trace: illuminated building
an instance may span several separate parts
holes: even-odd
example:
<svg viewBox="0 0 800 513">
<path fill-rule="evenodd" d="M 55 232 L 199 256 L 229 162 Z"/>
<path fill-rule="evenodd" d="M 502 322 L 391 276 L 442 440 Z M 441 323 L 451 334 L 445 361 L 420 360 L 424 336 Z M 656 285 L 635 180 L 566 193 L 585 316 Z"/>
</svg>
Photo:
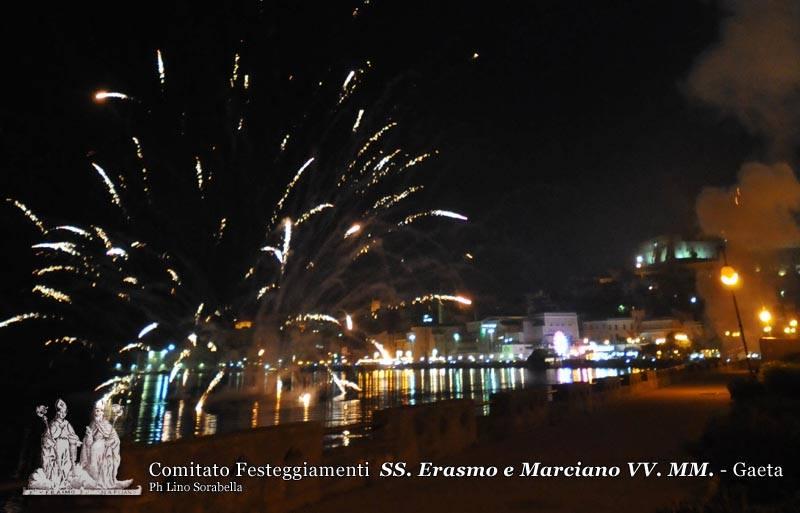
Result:
<svg viewBox="0 0 800 513">
<path fill-rule="evenodd" d="M 583 337 L 589 340 L 601 342 L 607 340 L 613 343 L 630 343 L 634 342 L 638 344 L 654 343 L 678 337 L 696 341 L 705 339 L 706 334 L 702 323 L 694 321 L 687 321 L 675 318 L 667 318 L 643 319 L 641 315 L 630 317 L 610 318 L 601 320 L 583 321 L 581 325 Z M 643 313 L 640 309 L 637 313 Z"/>
<path fill-rule="evenodd" d="M 580 333 L 577 313 L 572 312 L 543 312 L 534 315 L 526 319 L 523 323 L 523 342 L 530 344 L 535 348 L 554 349 L 554 338 L 559 332 L 565 336 L 568 344 L 571 344 L 580 338 Z"/>
<path fill-rule="evenodd" d="M 524 339 L 523 326 L 526 317 L 518 316 L 499 316 L 484 319 L 480 321 L 467 323 L 467 336 L 474 341 L 474 346 L 469 352 L 484 353 L 493 353 L 510 352 L 514 354 L 524 353 L 529 354 L 531 349 L 524 346 L 529 346 Z"/>
<path fill-rule="evenodd" d="M 581 321 L 581 332 L 584 338 L 591 340 L 600 341 L 606 340 L 615 341 L 624 341 L 630 338 L 634 338 L 638 336 L 638 323 L 640 322 L 632 317 L 622 317 L 618 318 L 610 318 L 599 320 Z"/>
<path fill-rule="evenodd" d="M 643 320 L 639 326 L 639 331 L 638 336 L 642 339 L 642 343 L 657 343 L 671 339 L 678 341 L 684 336 L 693 341 L 703 340 L 706 336 L 705 330 L 702 323 L 694 321 L 685 321 L 674 318 L 658 318 L 658 319 Z"/>
<path fill-rule="evenodd" d="M 429 358 L 434 352 L 442 357 L 461 353 L 473 348 L 466 340 L 462 326 L 458 325 L 452 325 L 440 326 L 411 326 L 407 332 L 383 332 L 372 337 L 383 345 L 388 352 L 393 355 L 399 352 L 405 353 L 410 351 L 411 357 L 417 360 L 421 357 Z"/>
<path fill-rule="evenodd" d="M 721 241 L 716 239 L 696 240 L 688 240 L 675 236 L 662 236 L 640 244 L 634 260 L 634 267 L 641 272 L 647 272 L 650 268 L 672 263 L 688 264 L 715 261 L 720 257 Z"/>
</svg>

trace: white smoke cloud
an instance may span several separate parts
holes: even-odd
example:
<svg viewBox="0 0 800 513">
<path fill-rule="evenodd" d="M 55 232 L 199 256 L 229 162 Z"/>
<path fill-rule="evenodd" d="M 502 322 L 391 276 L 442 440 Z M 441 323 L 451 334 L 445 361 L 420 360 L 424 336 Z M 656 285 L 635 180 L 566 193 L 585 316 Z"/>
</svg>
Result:
<svg viewBox="0 0 800 513">
<path fill-rule="evenodd" d="M 793 158 L 800 138 L 800 0 L 729 0 L 729 16 L 722 23 L 719 41 L 698 58 L 688 78 L 687 91 L 693 96 L 735 118 L 753 133 L 763 138 L 773 161 Z M 751 350 L 757 351 L 761 328 L 756 315 L 761 308 L 775 306 L 780 277 L 775 270 L 782 267 L 780 250 L 800 246 L 800 231 L 796 217 L 800 209 L 800 185 L 792 168 L 786 163 L 773 164 L 747 163 L 741 167 L 737 184 L 728 188 L 705 188 L 697 199 L 696 211 L 700 227 L 705 234 L 725 238 L 728 260 L 742 275 L 742 286 L 737 292 L 744 328 Z M 719 334 L 738 331 L 731 296 L 719 283 L 719 267 L 711 267 L 697 272 L 697 290 L 706 301 L 706 316 Z M 728 355 L 741 354 L 741 343 L 737 336 L 722 337 L 722 351 Z"/>
<path fill-rule="evenodd" d="M 705 234 L 725 238 L 729 263 L 734 266 L 742 277 L 742 285 L 737 294 L 746 337 L 750 342 L 750 351 L 759 351 L 757 342 L 762 333 L 757 314 L 762 307 L 773 308 L 782 277 L 775 272 L 782 266 L 779 250 L 800 246 L 800 231 L 796 218 L 800 208 L 800 185 L 792 169 L 786 164 L 767 165 L 758 163 L 747 163 L 741 167 L 737 184 L 729 188 L 705 188 L 698 197 L 696 208 L 699 224 Z M 697 274 L 698 293 L 706 300 L 706 316 L 719 335 L 739 331 L 730 294 L 719 282 L 719 266 L 700 270 Z M 733 355 L 743 352 L 739 337 L 721 337 L 724 354 Z"/>
<path fill-rule="evenodd" d="M 785 163 L 770 165 L 755 163 L 746 163 L 740 170 L 738 184 L 729 188 L 705 188 L 698 197 L 696 210 L 700 226 L 704 233 L 725 238 L 729 245 L 747 251 L 768 251 L 800 246 L 800 231 L 796 216 L 800 209 L 800 185 L 793 170 Z"/>
<path fill-rule="evenodd" d="M 688 89 L 691 94 L 704 101 L 739 119 L 749 130 L 766 138 L 773 157 L 784 158 L 789 156 L 800 134 L 800 3 L 796 0 L 734 0 L 729 3 L 730 15 L 723 23 L 720 42 L 700 56 L 688 79 Z"/>
</svg>

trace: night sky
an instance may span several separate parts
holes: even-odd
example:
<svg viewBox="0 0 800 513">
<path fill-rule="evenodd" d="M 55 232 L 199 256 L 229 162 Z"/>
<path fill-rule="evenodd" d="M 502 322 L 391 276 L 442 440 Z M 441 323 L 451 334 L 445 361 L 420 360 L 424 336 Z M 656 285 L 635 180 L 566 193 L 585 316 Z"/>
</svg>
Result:
<svg viewBox="0 0 800 513">
<path fill-rule="evenodd" d="M 206 81 L 223 77 L 242 38 L 264 62 L 258 68 L 277 77 L 293 72 L 300 84 L 335 77 L 366 59 L 374 64 L 370 82 L 377 95 L 389 95 L 411 141 L 441 150 L 441 156 L 424 170 L 442 205 L 471 215 L 461 240 L 469 244 L 487 293 L 514 298 L 542 287 L 555 287 L 572 276 L 586 276 L 629 265 L 638 242 L 665 233 L 696 234 L 695 199 L 703 186 L 733 184 L 740 163 L 762 155 L 762 144 L 735 121 L 689 97 L 685 91 L 686 78 L 697 58 L 718 39 L 723 12 L 711 1 L 652 2 L 446 2 L 373 0 L 368 6 L 355 2 L 271 2 L 242 4 L 206 6 L 185 1 L 173 5 L 73 3 L 45 8 L 34 3 L 3 15 L 4 83 L 0 189 L 4 196 L 17 197 L 46 216 L 91 206 L 70 204 L 69 197 L 91 179 L 86 157 L 102 140 L 107 121 L 90 96 L 99 86 L 152 96 L 155 47 L 164 50 L 171 79 L 181 80 L 189 99 L 202 98 Z M 6 206 L 1 217 L 5 257 L 0 318 L 17 313 L 17 297 L 30 290 L 30 244 L 36 234 L 18 212 Z M 275 117 L 285 119 L 305 101 L 301 86 L 274 95 Z"/>
</svg>

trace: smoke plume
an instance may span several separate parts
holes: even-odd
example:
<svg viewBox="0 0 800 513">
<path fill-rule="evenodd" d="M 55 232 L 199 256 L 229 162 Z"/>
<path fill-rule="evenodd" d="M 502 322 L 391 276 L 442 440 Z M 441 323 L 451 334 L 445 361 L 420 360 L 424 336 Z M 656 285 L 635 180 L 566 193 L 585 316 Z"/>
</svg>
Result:
<svg viewBox="0 0 800 513">
<path fill-rule="evenodd" d="M 697 198 L 697 210 L 698 220 L 704 233 L 725 237 L 731 246 L 750 251 L 768 251 L 796 247 L 800 241 L 800 232 L 795 215 L 800 209 L 800 184 L 791 168 L 783 163 L 770 166 L 758 163 L 746 163 L 740 170 L 738 184 L 731 188 L 705 188 Z"/>
<path fill-rule="evenodd" d="M 781 260 L 786 256 L 779 251 L 800 245 L 800 229 L 795 218 L 800 209 L 800 185 L 792 169 L 786 164 L 767 165 L 756 163 L 748 163 L 741 167 L 737 185 L 730 188 L 706 188 L 699 195 L 696 208 L 700 226 L 704 233 L 725 238 L 728 262 L 737 269 L 742 279 L 742 286 L 736 292 L 747 338 L 750 342 L 750 351 L 759 350 L 756 342 L 761 335 L 761 327 L 756 314 L 765 307 L 778 314 L 776 293 L 781 287 L 781 280 L 788 280 L 796 270 Z M 740 353 L 741 341 L 736 337 L 724 336 L 724 332 L 738 332 L 731 296 L 719 283 L 719 266 L 698 272 L 697 278 L 698 293 L 706 300 L 706 315 L 722 338 L 724 351 L 728 354 Z"/>
<path fill-rule="evenodd" d="M 796 0 L 729 0 L 727 17 L 722 23 L 719 42 L 699 57 L 688 78 L 687 90 L 691 95 L 733 117 L 765 142 L 772 162 L 793 159 L 800 135 L 800 3 Z M 706 188 L 698 196 L 696 208 L 699 224 L 705 234 L 725 238 L 728 262 L 736 268 L 742 278 L 742 285 L 736 292 L 750 351 L 758 350 L 757 341 L 763 333 L 756 313 L 765 307 L 780 315 L 777 292 L 796 271 L 781 250 L 800 246 L 800 232 L 796 216 L 800 208 L 800 184 L 790 166 L 784 163 L 769 165 L 749 162 L 741 167 L 737 184 L 729 188 Z M 723 352 L 729 355 L 742 354 L 742 345 L 738 337 L 723 335 L 739 331 L 730 294 L 719 282 L 719 264 L 697 272 L 697 290 L 706 301 L 706 315 L 721 336 Z"/>
<path fill-rule="evenodd" d="M 723 22 L 720 41 L 698 59 L 688 79 L 689 93 L 737 118 L 752 132 L 764 137 L 768 143 L 772 158 L 789 158 L 800 133 L 800 3 L 796 0 L 734 0 L 729 3 L 730 16 Z"/>
</svg>

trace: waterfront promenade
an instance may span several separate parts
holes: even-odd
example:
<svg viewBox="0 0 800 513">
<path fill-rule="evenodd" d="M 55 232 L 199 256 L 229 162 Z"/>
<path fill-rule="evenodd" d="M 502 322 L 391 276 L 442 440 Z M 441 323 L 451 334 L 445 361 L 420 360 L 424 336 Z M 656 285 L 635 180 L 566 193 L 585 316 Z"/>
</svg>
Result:
<svg viewBox="0 0 800 513">
<path fill-rule="evenodd" d="M 661 462 L 662 471 L 668 462 L 690 461 L 687 445 L 698 438 L 709 419 L 728 410 L 730 399 L 726 386 L 733 375 L 732 371 L 719 370 L 694 375 L 684 382 L 636 394 L 624 395 L 603 405 L 592 413 L 575 413 L 548 425 L 536 427 L 504 438 L 480 442 L 463 453 L 432 463 L 459 465 L 517 465 L 525 461 L 553 465 L 573 465 L 579 460 L 585 465 L 620 465 L 625 475 L 627 462 Z M 370 485 L 329 497 L 300 511 L 308 513 L 340 513 L 344 511 L 370 511 L 378 513 L 442 511 L 471 512 L 501 511 L 574 512 L 651 512 L 706 493 L 711 478 L 541 478 L 513 478 L 455 479 L 414 477 L 399 479 L 373 479 Z"/>
</svg>

